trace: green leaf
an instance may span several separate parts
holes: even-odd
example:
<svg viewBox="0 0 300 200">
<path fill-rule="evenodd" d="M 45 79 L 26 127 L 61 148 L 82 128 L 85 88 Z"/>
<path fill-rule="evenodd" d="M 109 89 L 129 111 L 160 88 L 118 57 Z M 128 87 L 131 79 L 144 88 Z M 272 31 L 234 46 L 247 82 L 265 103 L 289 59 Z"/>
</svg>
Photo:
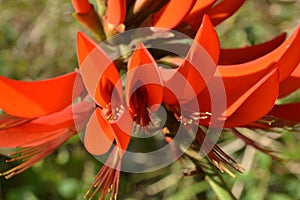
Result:
<svg viewBox="0 0 300 200">
<path fill-rule="evenodd" d="M 168 198 L 167 200 L 176 200 L 189 199 L 202 192 L 206 191 L 209 187 L 209 186 L 206 181 L 203 181 L 196 183 L 185 189 L 186 190 L 181 190 L 177 192 L 173 195 Z"/>
<path fill-rule="evenodd" d="M 227 187 L 220 179 L 220 177 L 216 177 L 206 176 L 206 180 L 209 184 L 219 200 L 236 200 L 236 199 L 231 192 Z"/>
</svg>

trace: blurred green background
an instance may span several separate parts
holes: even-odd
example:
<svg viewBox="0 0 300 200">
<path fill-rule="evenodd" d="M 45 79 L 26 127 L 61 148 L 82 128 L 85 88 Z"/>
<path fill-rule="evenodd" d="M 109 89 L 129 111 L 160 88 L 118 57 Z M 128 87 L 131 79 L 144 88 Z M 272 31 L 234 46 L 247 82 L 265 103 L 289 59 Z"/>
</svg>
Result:
<svg viewBox="0 0 300 200">
<path fill-rule="evenodd" d="M 33 80 L 48 78 L 72 71 L 77 67 L 77 61 L 75 47 L 75 37 L 78 30 L 87 31 L 72 18 L 73 9 L 70 1 L 66 0 L 55 1 L 51 0 L 40 1 L 28 0 L 11 1 L 7 0 L 0 0 L 0 74 L 14 79 Z M 271 133 L 275 138 L 279 137 L 276 142 L 272 140 L 264 140 L 268 144 L 283 152 L 283 156 L 290 158 L 284 163 L 275 162 L 268 156 L 257 151 L 235 138 L 225 133 L 221 144 L 226 152 L 230 153 L 243 165 L 246 170 L 245 174 L 237 174 L 235 179 L 223 173 L 223 178 L 235 195 L 239 198 L 245 200 L 293 200 L 300 199 L 300 135 L 298 131 L 285 130 L 278 133 Z M 0 177 L 0 200 L 65 200 L 82 199 L 85 192 L 93 181 L 93 177 L 102 165 L 86 152 L 79 139 L 74 137 L 50 156 L 25 172 L 9 180 Z M 222 47 L 239 47 L 255 44 L 269 40 L 282 32 L 291 33 L 300 23 L 300 0 L 248 0 L 244 6 L 232 17 L 217 27 Z M 189 200 L 217 198 L 201 175 L 182 177 L 182 170 L 188 170 L 183 160 L 168 167 L 155 172 L 144 174 L 122 174 L 119 199 L 133 200 L 144 199 L 150 200 L 169 199 Z M 3 171 L 15 165 L 5 163 L 7 150 L 0 149 L 0 171 Z M 261 140 L 265 139 L 264 134 L 253 133 L 253 139 Z"/>
</svg>

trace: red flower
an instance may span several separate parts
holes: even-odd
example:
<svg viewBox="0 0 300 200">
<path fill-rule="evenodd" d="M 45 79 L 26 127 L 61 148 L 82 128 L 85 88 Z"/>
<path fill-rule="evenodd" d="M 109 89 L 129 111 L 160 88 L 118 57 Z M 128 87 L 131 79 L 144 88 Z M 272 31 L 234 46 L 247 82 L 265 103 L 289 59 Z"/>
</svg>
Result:
<svg viewBox="0 0 300 200">
<path fill-rule="evenodd" d="M 257 120 L 267 114 L 272 108 L 278 96 L 279 90 L 279 83 L 287 79 L 300 62 L 300 55 L 297 50 L 300 42 L 300 33 L 298 28 L 286 41 L 282 42 L 282 36 L 276 39 L 271 42 L 252 47 L 242 50 L 241 55 L 245 56 L 247 52 L 255 59 L 250 61 L 244 58 L 237 61 L 234 56 L 230 57 L 223 57 L 223 62 L 226 58 L 226 65 L 217 64 L 217 71 L 212 79 L 207 83 L 218 90 L 217 81 L 221 78 L 224 84 L 224 88 L 226 93 L 226 109 L 219 114 L 221 119 L 225 120 L 225 127 L 229 127 L 244 126 Z M 219 63 L 219 43 L 214 28 L 207 17 L 203 17 L 202 30 L 197 33 L 195 40 L 206 49 L 216 63 Z M 207 114 L 200 122 L 200 124 L 208 126 L 210 122 L 211 109 L 212 105 L 208 88 L 203 88 L 198 95 L 197 100 L 203 114 Z M 201 88 L 203 83 L 189 80 L 193 88 L 197 87 Z M 236 50 L 227 50 L 232 52 L 229 53 L 238 52 L 237 48 Z M 206 38 L 202 40 L 198 38 Z M 239 61 L 247 61 L 242 63 Z M 262 50 L 257 50 L 262 47 Z M 265 56 L 261 54 L 266 53 Z M 183 64 L 178 64 L 179 66 Z"/>
<path fill-rule="evenodd" d="M 148 51 L 147 51 L 142 43 L 138 44 L 131 57 L 128 63 L 125 90 L 125 104 L 123 98 L 122 83 L 119 74 L 115 65 L 101 48 L 92 40 L 82 33 L 78 33 L 77 42 L 77 48 L 80 71 L 85 85 L 92 98 L 97 106 L 87 125 L 84 138 L 84 142 L 86 147 L 89 152 L 95 155 L 102 155 L 109 151 L 114 141 L 116 142 L 116 146 L 106 162 L 105 166 L 99 172 L 93 185 L 87 194 L 88 198 L 93 198 L 97 191 L 102 189 L 102 194 L 100 199 L 104 199 L 108 191 L 112 191 L 111 197 L 117 196 L 121 160 L 126 149 L 129 143 L 132 130 L 132 124 L 133 120 L 139 128 L 144 128 L 151 123 L 150 111 L 155 113 L 157 109 L 156 105 L 161 105 L 163 97 L 163 90 L 158 70 L 156 63 Z M 151 91 L 156 91 L 154 95 Z M 95 192 L 91 192 L 94 188 Z"/>
</svg>

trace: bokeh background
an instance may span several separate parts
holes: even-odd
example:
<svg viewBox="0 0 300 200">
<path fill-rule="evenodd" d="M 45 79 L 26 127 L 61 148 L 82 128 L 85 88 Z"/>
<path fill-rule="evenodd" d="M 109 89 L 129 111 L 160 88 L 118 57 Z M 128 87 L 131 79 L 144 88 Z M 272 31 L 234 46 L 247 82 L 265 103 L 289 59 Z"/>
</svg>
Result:
<svg viewBox="0 0 300 200">
<path fill-rule="evenodd" d="M 73 10 L 70 0 L 46 0 L 42 1 L 30 0 L 0 0 L 0 75 L 23 80 L 37 80 L 56 76 L 75 70 L 77 63 L 75 44 L 76 31 L 80 30 L 87 32 L 72 16 Z M 225 133 L 220 142 L 225 151 L 242 163 L 246 171 L 234 178 L 222 173 L 223 180 L 228 184 L 228 190 L 232 190 L 237 197 L 244 200 L 293 200 L 300 199 L 300 133 L 295 130 L 284 130 L 279 132 L 267 133 L 249 132 L 250 136 L 255 140 L 261 140 L 281 151 L 283 156 L 287 158 L 284 163 L 278 162 L 246 145 L 241 141 Z M 0 200 L 65 200 L 82 199 L 85 192 L 93 181 L 93 177 L 102 165 L 86 152 L 79 139 L 74 137 L 50 156 L 25 172 L 9 180 L 0 177 Z M 291 33 L 300 23 L 300 0 L 247 0 L 244 6 L 232 17 L 217 27 L 222 47 L 241 47 L 266 41 L 283 32 Z M 146 199 L 151 200 L 167 199 L 174 200 L 218 199 L 208 183 L 204 181 L 202 173 L 191 176 L 183 176 L 183 171 L 188 170 L 188 165 L 183 159 L 169 166 L 156 172 L 144 174 L 122 174 L 119 199 L 132 200 Z M 9 149 L 0 149 L 0 171 L 4 171 L 17 163 L 5 163 Z M 272 136 L 274 140 L 266 139 L 268 134 Z"/>
</svg>

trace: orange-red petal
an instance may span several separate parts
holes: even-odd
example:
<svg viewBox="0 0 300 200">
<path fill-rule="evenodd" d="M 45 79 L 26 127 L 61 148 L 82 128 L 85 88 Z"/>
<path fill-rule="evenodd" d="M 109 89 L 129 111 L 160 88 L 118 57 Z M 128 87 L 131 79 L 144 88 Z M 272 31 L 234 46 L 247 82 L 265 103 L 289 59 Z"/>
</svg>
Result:
<svg viewBox="0 0 300 200">
<path fill-rule="evenodd" d="M 300 41 L 300 27 L 298 27 L 290 37 L 278 48 L 279 52 L 277 53 L 281 53 L 280 51 L 282 51 L 283 53 L 279 60 L 277 62 L 274 67 L 277 67 L 279 70 L 280 77 L 280 82 L 287 78 L 296 68 L 300 62 L 300 55 L 299 51 Z"/>
<path fill-rule="evenodd" d="M 220 53 L 220 45 L 217 33 L 208 16 L 209 15 L 204 15 L 204 16 L 202 19 L 202 23 L 196 35 L 194 40 L 198 42 L 209 54 L 212 58 L 216 64 L 218 64 Z"/>
<path fill-rule="evenodd" d="M 80 67 L 80 71 L 85 85 L 89 93 L 94 99 L 96 103 L 102 107 L 107 107 L 110 102 L 113 90 L 116 89 L 115 91 L 118 96 L 120 96 L 115 98 L 121 99 L 122 87 L 119 74 L 113 62 L 99 45 L 83 33 L 79 32 L 77 36 L 77 49 L 78 59 Z"/>
<path fill-rule="evenodd" d="M 74 81 L 78 73 L 74 72 L 65 75 L 45 80 L 37 81 L 19 81 L 0 76 L 0 90 L 2 94 L 0 98 L 0 108 L 10 115 L 27 118 L 34 118 L 52 113 L 61 110 L 67 106 L 72 102 L 73 98 L 73 91 Z"/>
<path fill-rule="evenodd" d="M 118 121 L 112 122 L 107 121 L 100 108 L 96 108 L 89 122 L 88 122 L 84 137 L 84 144 L 88 151 L 94 155 L 102 155 L 108 152 L 108 151 L 113 144 L 114 140 L 116 141 L 116 146 L 121 150 L 120 154 L 121 153 L 126 150 L 130 141 L 131 130 L 132 128 L 132 123 L 131 118 L 127 115 L 127 111 L 123 112 L 125 113 L 119 117 Z"/>
<path fill-rule="evenodd" d="M 237 92 L 231 88 L 239 84 L 239 79 L 233 78 L 224 82 L 224 87 L 226 94 L 225 100 L 220 99 L 216 100 L 210 98 L 214 98 L 214 96 L 211 97 L 209 92 L 207 88 L 198 96 L 198 100 L 200 107 L 201 112 L 207 112 L 211 113 L 214 106 L 218 113 L 213 113 L 211 114 L 220 116 L 220 120 L 224 119 L 225 121 L 224 127 L 242 126 L 255 121 L 262 117 L 270 111 L 276 100 L 278 95 L 278 69 L 274 69 L 258 80 L 254 74 L 253 78 L 250 74 L 246 79 L 253 83 L 252 79 L 256 80 L 253 85 L 246 89 L 244 88 L 240 88 L 241 92 L 237 93 Z M 226 102 L 227 106 L 223 113 L 218 109 L 218 105 L 212 105 L 212 99 L 215 103 L 219 101 L 222 102 Z M 210 125 L 210 117 L 199 122 L 203 125 Z M 210 88 L 214 88 L 214 84 L 218 84 L 215 77 L 209 84 L 212 84 Z M 216 88 L 217 91 L 213 91 L 218 93 L 220 88 Z M 217 123 L 215 120 L 213 123 Z"/>
<path fill-rule="evenodd" d="M 250 61 L 258 58 L 265 55 L 265 54 L 269 53 L 274 50 L 283 43 L 286 37 L 286 33 L 284 33 L 280 35 L 271 40 L 264 43 L 259 44 L 247 47 L 240 48 L 226 49 L 221 49 L 220 56 L 219 64 L 222 65 L 238 64 Z"/>
<path fill-rule="evenodd" d="M 227 117 L 224 127 L 232 127 L 245 125 L 255 121 L 259 119 L 268 113 L 272 108 L 278 96 L 279 85 L 278 84 L 279 75 L 277 69 L 274 69 L 261 79 L 253 86 L 248 90 L 232 104 L 227 108 L 225 116 Z M 227 96 L 233 95 L 228 92 Z"/>
<path fill-rule="evenodd" d="M 161 75 L 164 82 L 164 102 L 168 104 L 173 104 L 178 101 L 182 104 L 187 103 L 190 99 L 194 98 L 205 88 L 207 83 L 213 75 L 216 69 L 216 65 L 213 61 L 217 62 L 218 58 L 219 44 L 217 36 L 215 31 L 211 25 L 209 21 L 208 17 L 204 17 L 203 22 L 203 26 L 199 29 L 188 53 L 188 54 L 182 64 L 176 69 L 168 69 L 160 68 Z M 210 47 L 206 40 L 209 40 L 212 44 Z M 207 50 L 202 47 L 208 48 L 208 52 Z"/>
<path fill-rule="evenodd" d="M 201 23 L 201 19 L 206 9 L 207 9 L 213 5 L 217 0 L 197 0 L 195 4 L 189 14 L 185 17 L 184 21 L 192 26 L 193 30 L 197 31 Z"/>
<path fill-rule="evenodd" d="M 126 0 L 108 0 L 107 3 L 106 16 L 109 23 L 117 26 L 118 25 L 123 23 L 125 19 L 126 15 Z"/>
<path fill-rule="evenodd" d="M 186 1 L 178 0 L 170 0 L 164 7 L 155 14 L 154 15 L 153 26 L 155 27 L 172 29 L 175 27 L 186 17 L 193 7 L 196 1 L 197 0 L 184 0 Z"/>
<path fill-rule="evenodd" d="M 223 0 L 215 6 L 208 9 L 206 12 L 210 17 L 213 24 L 216 25 L 217 25 L 235 13 L 243 4 L 246 0 Z"/>
<path fill-rule="evenodd" d="M 89 103 L 79 103 L 77 104 L 68 106 L 68 107 L 61 111 L 45 116 L 35 119 L 27 123 L 14 127 L 6 129 L 0 130 L 0 147 L 21 147 L 36 146 L 44 143 L 54 138 L 58 137 L 66 131 L 64 130 L 75 129 L 74 120 L 78 123 L 85 123 L 89 117 L 91 110 L 94 107 Z"/>
<path fill-rule="evenodd" d="M 288 39 L 277 48 L 275 50 L 264 56 L 252 61 L 240 64 L 232 65 L 219 65 L 218 68 L 220 75 L 223 79 L 225 85 L 230 85 L 230 91 L 238 97 L 241 96 L 244 91 L 247 90 L 258 80 L 266 73 L 273 68 L 278 68 L 279 72 L 279 81 L 284 80 L 297 66 L 299 62 L 300 56 L 297 49 L 300 44 L 300 33 L 298 28 Z M 239 84 L 230 84 L 231 80 L 236 80 Z"/>
<path fill-rule="evenodd" d="M 112 145 L 115 138 L 114 137 L 114 131 L 111 126 L 111 124 L 107 121 L 100 108 L 96 108 L 94 112 L 90 118 L 90 120 L 87 125 L 84 136 L 84 144 L 86 148 L 91 154 L 96 155 L 101 155 L 105 154 L 109 150 Z"/>
<path fill-rule="evenodd" d="M 163 86 L 159 71 L 156 63 L 154 59 L 143 44 L 139 43 L 133 53 L 128 63 L 128 70 L 127 74 L 125 92 L 127 103 L 131 108 L 131 97 L 138 88 L 142 86 L 146 87 L 148 95 L 147 94 L 148 100 L 147 98 L 149 108 L 156 105 L 161 104 L 163 97 Z M 157 107 L 153 107 L 153 112 L 155 112 Z"/>
<path fill-rule="evenodd" d="M 72 4 L 76 12 L 77 13 L 81 14 L 85 14 L 89 12 L 92 8 L 92 7 L 88 0 L 72 0 Z"/>
</svg>

